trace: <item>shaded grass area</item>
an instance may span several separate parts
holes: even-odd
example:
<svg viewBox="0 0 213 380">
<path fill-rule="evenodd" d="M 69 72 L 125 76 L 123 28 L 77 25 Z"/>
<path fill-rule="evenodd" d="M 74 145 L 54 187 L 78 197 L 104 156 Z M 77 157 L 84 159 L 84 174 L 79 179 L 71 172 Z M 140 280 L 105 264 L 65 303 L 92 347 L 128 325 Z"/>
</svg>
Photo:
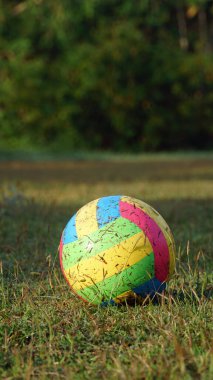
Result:
<svg viewBox="0 0 213 380">
<path fill-rule="evenodd" d="M 1 191 L 0 214 L 0 255 L 1 263 L 0 286 L 0 348 L 0 377 L 4 379 L 29 379 L 33 378 L 80 379 L 181 379 L 211 379 L 213 367 L 211 363 L 212 353 L 212 273 L 213 171 L 213 161 L 208 159 L 188 158 L 179 160 L 177 158 L 165 161 L 154 160 L 143 160 L 139 162 L 78 162 L 40 163 L 4 162 L 0 164 Z M 158 303 L 147 302 L 143 305 L 102 308 L 90 306 L 77 299 L 72 294 L 61 274 L 58 261 L 57 250 L 62 230 L 72 214 L 87 201 L 109 194 L 119 194 L 132 195 L 153 205 L 164 217 L 173 231 L 177 248 L 177 269 L 164 297 L 160 297 Z"/>
</svg>

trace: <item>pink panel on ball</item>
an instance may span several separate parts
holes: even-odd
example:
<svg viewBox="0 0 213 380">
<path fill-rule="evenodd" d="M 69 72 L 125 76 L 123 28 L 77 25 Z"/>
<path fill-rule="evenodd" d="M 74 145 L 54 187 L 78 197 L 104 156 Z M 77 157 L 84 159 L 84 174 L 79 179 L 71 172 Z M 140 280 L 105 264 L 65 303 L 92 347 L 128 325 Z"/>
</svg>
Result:
<svg viewBox="0 0 213 380">
<path fill-rule="evenodd" d="M 167 277 L 169 273 L 169 251 L 168 246 L 166 240 L 162 231 L 156 222 L 148 215 L 141 209 L 133 205 L 126 202 L 120 201 L 120 210 L 121 216 L 129 220 L 137 225 L 145 234 L 149 240 L 152 246 L 155 257 L 155 276 L 160 282 L 166 281 Z"/>
</svg>

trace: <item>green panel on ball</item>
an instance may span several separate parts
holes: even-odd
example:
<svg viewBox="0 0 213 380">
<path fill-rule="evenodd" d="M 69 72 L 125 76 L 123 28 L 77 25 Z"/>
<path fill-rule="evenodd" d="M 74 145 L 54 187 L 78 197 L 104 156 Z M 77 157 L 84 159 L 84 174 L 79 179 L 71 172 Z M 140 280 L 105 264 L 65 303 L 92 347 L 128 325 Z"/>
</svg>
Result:
<svg viewBox="0 0 213 380">
<path fill-rule="evenodd" d="M 64 270 L 67 270 L 80 261 L 96 255 L 103 251 L 120 243 L 122 240 L 127 239 L 141 231 L 141 229 L 133 223 L 125 218 L 119 217 L 114 221 L 101 228 L 87 236 L 85 236 L 71 243 L 65 244 L 63 247 L 63 266 Z"/>
<path fill-rule="evenodd" d="M 77 294 L 86 299 L 90 302 L 94 304 L 98 304 L 103 301 L 108 301 L 133 288 L 149 280 L 154 277 L 154 253 L 152 252 L 141 260 L 135 264 L 121 272 L 100 282 L 95 284 L 80 291 L 78 289 Z"/>
</svg>

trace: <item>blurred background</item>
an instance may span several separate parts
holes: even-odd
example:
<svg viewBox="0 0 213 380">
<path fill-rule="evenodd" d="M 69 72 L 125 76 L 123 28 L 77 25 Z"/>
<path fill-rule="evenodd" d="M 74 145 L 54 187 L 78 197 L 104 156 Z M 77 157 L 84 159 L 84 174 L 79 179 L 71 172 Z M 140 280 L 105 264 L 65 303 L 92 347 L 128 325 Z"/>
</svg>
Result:
<svg viewBox="0 0 213 380">
<path fill-rule="evenodd" d="M 0 150 L 47 150 L 55 152 L 69 152 L 87 150 L 133 152 L 183 150 L 209 150 L 213 148 L 213 1 L 205 0 L 181 0 L 177 2 L 170 0 L 25 0 L 17 1 L 0 0 Z"/>
</svg>

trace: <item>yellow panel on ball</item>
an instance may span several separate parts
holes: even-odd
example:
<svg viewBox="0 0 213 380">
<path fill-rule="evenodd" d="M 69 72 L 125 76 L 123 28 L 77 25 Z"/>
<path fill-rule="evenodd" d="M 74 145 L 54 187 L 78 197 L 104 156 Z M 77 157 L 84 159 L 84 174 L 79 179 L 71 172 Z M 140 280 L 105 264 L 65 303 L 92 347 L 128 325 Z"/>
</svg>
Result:
<svg viewBox="0 0 213 380">
<path fill-rule="evenodd" d="M 82 260 L 73 266 L 65 270 L 68 281 L 72 284 L 73 289 L 78 290 L 100 282 L 107 278 L 111 277 L 125 270 L 145 257 L 152 253 L 152 248 L 150 242 L 146 241 L 146 237 L 142 230 L 134 235 L 118 244 L 111 247 L 87 259 Z M 139 285 L 140 283 L 140 276 L 139 278 Z"/>
</svg>

